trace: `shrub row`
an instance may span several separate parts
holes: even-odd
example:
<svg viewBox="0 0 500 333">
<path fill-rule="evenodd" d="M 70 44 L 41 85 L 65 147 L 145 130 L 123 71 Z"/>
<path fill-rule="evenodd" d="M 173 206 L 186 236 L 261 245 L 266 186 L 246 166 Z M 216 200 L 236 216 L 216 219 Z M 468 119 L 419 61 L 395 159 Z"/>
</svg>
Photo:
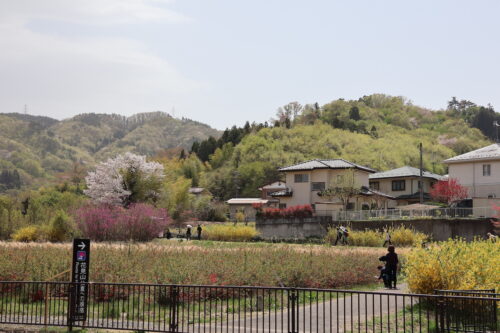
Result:
<svg viewBox="0 0 500 333">
<path fill-rule="evenodd" d="M 78 209 L 75 213 L 76 220 L 79 228 L 85 236 L 97 241 L 148 241 L 157 237 L 164 231 L 169 220 L 166 210 L 161 208 L 156 208 L 150 205 L 144 204 L 132 204 L 128 209 L 118 206 L 107 206 L 109 205 L 95 206 L 91 205 Z"/>
<path fill-rule="evenodd" d="M 226 224 L 215 224 L 213 225 L 208 225 L 204 227 L 203 239 L 217 241 L 236 241 L 245 242 L 253 240 L 258 234 L 257 230 L 251 226 L 238 225 Z"/>
<path fill-rule="evenodd" d="M 262 206 L 254 206 L 257 210 L 256 216 L 265 219 L 270 219 L 293 218 L 305 218 L 313 216 L 313 210 L 311 205 L 304 205 L 290 206 L 292 207 L 282 209 L 278 208 L 266 208 L 262 209 Z"/>
<path fill-rule="evenodd" d="M 425 234 L 403 226 L 388 229 L 391 237 L 391 243 L 396 246 L 419 246 L 428 238 Z M 367 229 L 363 231 L 349 230 L 349 234 L 348 241 L 349 245 L 357 246 L 378 247 L 383 246 L 385 239 L 385 233 L 381 231 Z M 337 232 L 336 228 L 330 228 L 325 238 L 325 242 L 329 244 L 334 244 L 337 236 Z"/>
</svg>

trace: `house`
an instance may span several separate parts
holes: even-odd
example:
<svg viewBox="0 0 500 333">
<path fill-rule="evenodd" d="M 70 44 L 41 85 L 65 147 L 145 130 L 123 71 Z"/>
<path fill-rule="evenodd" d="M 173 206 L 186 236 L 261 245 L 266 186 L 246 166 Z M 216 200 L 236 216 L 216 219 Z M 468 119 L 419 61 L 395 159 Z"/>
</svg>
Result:
<svg viewBox="0 0 500 333">
<path fill-rule="evenodd" d="M 273 200 L 273 198 L 270 193 L 272 193 L 284 190 L 286 189 L 286 184 L 281 181 L 277 181 L 263 186 L 258 189 L 261 191 L 261 198 L 264 199 Z"/>
<path fill-rule="evenodd" d="M 252 207 L 256 204 L 262 205 L 264 207 L 270 207 L 277 206 L 268 200 L 257 198 L 232 198 L 227 201 L 229 208 L 229 214 L 231 220 L 236 220 L 236 214 L 241 211 L 245 217 L 245 221 L 255 221 L 256 208 Z"/>
<path fill-rule="evenodd" d="M 449 173 L 449 178 L 455 178 L 460 184 L 468 189 L 469 196 L 473 199 L 474 215 L 486 215 L 493 216 L 494 212 L 490 210 L 489 213 L 476 214 L 476 210 L 483 207 L 490 208 L 494 204 L 500 204 L 500 143 L 494 143 L 494 144 L 457 156 L 445 160 L 444 163 L 448 165 Z"/>
<path fill-rule="evenodd" d="M 277 192 L 272 193 L 271 196 L 275 198 L 279 198 L 279 204 L 280 208 L 284 208 L 292 206 L 309 204 L 313 207 L 318 215 L 325 212 L 344 209 L 342 201 L 338 198 L 329 198 L 321 195 L 322 191 L 343 182 L 348 177 L 353 177 L 353 187 L 359 188 L 361 191 L 351 198 L 346 205 L 348 210 L 356 210 L 369 209 L 375 205 L 380 206 L 380 198 L 383 201 L 382 206 L 386 205 L 386 201 L 395 198 L 379 191 L 369 189 L 369 175 L 377 171 L 364 166 L 341 159 L 315 159 L 289 166 L 280 168 L 279 171 L 285 173 L 286 182 L 286 188 Z"/>
<path fill-rule="evenodd" d="M 456 178 L 460 184 L 468 188 L 469 194 L 472 198 L 500 198 L 500 144 L 496 143 L 461 155 L 459 155 L 445 160 L 444 163 L 448 165 L 450 178 Z"/>
<path fill-rule="evenodd" d="M 374 173 L 369 175 L 369 185 L 370 189 L 377 190 L 395 197 L 395 200 L 391 200 L 388 207 L 393 208 L 396 206 L 407 205 L 420 202 L 420 189 L 419 185 L 420 181 L 420 169 L 409 166 L 403 166 L 403 167 L 381 172 Z M 427 171 L 423 171 L 423 177 L 422 177 L 424 197 L 424 201 L 427 201 L 431 200 L 429 193 L 433 185 L 438 181 L 444 179 L 444 176 L 432 173 Z"/>
</svg>

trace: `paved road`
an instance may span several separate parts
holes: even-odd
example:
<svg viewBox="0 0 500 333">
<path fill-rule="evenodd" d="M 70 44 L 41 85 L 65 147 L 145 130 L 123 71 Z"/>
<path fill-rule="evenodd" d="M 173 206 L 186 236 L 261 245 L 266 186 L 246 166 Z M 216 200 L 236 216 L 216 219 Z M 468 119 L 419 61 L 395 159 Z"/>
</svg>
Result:
<svg viewBox="0 0 500 333">
<path fill-rule="evenodd" d="M 373 324 L 372 318 L 377 317 L 382 317 L 384 321 L 398 311 L 411 304 L 416 304 L 416 299 L 396 294 L 406 293 L 406 285 L 399 285 L 397 290 L 377 290 L 381 294 L 376 293 L 356 294 L 345 293 L 334 294 L 335 297 L 327 301 L 300 306 L 295 321 L 295 331 L 308 333 L 358 331 L 358 327 L 364 328 L 365 323 Z M 283 312 L 261 312 L 246 316 L 241 319 L 208 326 L 200 332 L 264 332 L 275 333 L 290 332 L 292 319 L 288 318 L 287 311 Z M 193 332 L 199 332 L 196 327 Z"/>
</svg>

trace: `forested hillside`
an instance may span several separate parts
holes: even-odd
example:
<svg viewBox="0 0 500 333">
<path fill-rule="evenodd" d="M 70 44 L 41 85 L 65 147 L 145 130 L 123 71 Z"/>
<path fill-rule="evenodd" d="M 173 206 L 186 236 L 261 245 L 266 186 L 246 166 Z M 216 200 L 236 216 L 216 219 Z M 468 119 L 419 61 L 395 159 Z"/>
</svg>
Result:
<svg viewBox="0 0 500 333">
<path fill-rule="evenodd" d="M 322 106 L 317 104 L 302 105 L 294 101 L 280 108 L 272 120 L 262 123 L 247 123 L 241 128 L 233 126 L 222 133 L 203 124 L 187 119 L 176 119 L 163 112 L 144 113 L 128 117 L 118 115 L 84 114 L 62 121 L 41 117 L 17 114 L 0 114 L 0 191 L 22 187 L 35 187 L 49 182 L 72 181 L 77 184 L 97 162 L 127 151 L 159 159 L 185 157 L 190 149 L 192 156 L 182 161 L 179 175 L 191 180 L 191 185 L 207 187 L 218 199 L 258 195 L 258 186 L 282 178 L 277 171 L 278 167 L 314 158 L 344 158 L 380 170 L 385 170 L 406 165 L 417 167 L 419 158 L 418 145 L 422 141 L 424 148 L 424 168 L 440 174 L 448 173 L 442 160 L 487 145 L 496 137 L 496 129 L 493 124 L 500 119 L 491 106 L 483 107 L 468 101 L 452 98 L 446 110 L 434 111 L 414 105 L 405 98 L 376 94 L 353 100 L 336 100 Z"/>
<path fill-rule="evenodd" d="M 495 134 L 491 130 L 496 114 L 491 107 L 485 108 L 466 101 L 459 102 L 453 99 L 448 110 L 433 111 L 414 105 L 403 98 L 383 95 L 371 95 L 355 100 L 337 100 L 322 106 L 316 104 L 303 106 L 295 102 L 280 108 L 272 125 L 262 124 L 227 130 L 219 140 L 210 139 L 196 144 L 192 148 L 203 160 L 205 155 L 210 168 L 202 179 L 202 184 L 210 189 L 215 196 L 226 199 L 235 196 L 245 197 L 258 195 L 258 186 L 283 177 L 277 171 L 278 167 L 314 158 L 342 158 L 380 170 L 385 170 L 406 165 L 418 167 L 419 159 L 418 143 L 422 142 L 424 149 L 424 168 L 440 174 L 448 173 L 442 160 L 490 144 L 490 138 Z M 238 144 L 232 143 L 235 136 Z"/>
<path fill-rule="evenodd" d="M 61 121 L 49 118 L 22 114 L 0 114 L 0 185 L 0 191 L 22 187 L 35 187 L 51 181 L 57 181 L 57 176 L 65 179 L 84 176 L 86 169 L 91 167 L 97 162 L 126 151 L 129 151 L 151 156 L 162 150 L 177 147 L 190 148 L 195 140 L 203 140 L 210 136 L 219 137 L 219 132 L 207 125 L 187 119 L 176 119 L 165 113 L 159 112 L 139 114 L 129 117 L 112 114 L 83 114 Z"/>
</svg>

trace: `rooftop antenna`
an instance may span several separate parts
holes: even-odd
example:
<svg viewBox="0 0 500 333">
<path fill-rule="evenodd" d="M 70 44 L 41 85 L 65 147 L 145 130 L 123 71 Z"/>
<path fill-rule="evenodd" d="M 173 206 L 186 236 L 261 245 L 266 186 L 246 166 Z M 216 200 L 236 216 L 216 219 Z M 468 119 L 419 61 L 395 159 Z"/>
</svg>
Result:
<svg viewBox="0 0 500 333">
<path fill-rule="evenodd" d="M 500 123 L 499 125 L 498 121 L 494 121 L 493 124 L 494 128 L 495 126 L 496 139 L 496 143 L 499 143 L 499 140 L 498 127 L 500 127 Z"/>
</svg>

